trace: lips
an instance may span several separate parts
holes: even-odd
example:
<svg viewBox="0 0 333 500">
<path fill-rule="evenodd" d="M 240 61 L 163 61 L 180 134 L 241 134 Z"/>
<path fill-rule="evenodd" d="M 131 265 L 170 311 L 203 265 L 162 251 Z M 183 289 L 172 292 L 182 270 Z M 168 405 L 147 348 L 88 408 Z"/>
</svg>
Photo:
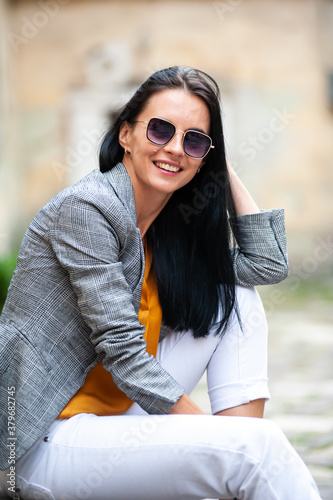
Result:
<svg viewBox="0 0 333 500">
<path fill-rule="evenodd" d="M 163 170 L 164 170 L 172 172 L 177 172 L 181 170 L 181 168 L 174 165 L 171 165 L 167 163 L 161 162 L 154 162 L 155 165 L 159 168 Z"/>
</svg>

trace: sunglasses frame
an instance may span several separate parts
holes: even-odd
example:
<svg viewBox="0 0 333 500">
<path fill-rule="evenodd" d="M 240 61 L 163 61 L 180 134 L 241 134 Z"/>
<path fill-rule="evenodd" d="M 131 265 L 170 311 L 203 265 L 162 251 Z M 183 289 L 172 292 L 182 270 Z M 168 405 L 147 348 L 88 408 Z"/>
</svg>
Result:
<svg viewBox="0 0 333 500">
<path fill-rule="evenodd" d="M 155 145 L 162 147 L 167 145 L 175 136 L 180 131 L 183 135 L 183 140 L 182 144 L 185 155 L 191 158 L 198 159 L 202 159 L 206 157 L 210 150 L 216 147 L 212 144 L 212 140 L 210 136 L 204 133 L 194 129 L 190 129 L 186 131 L 178 130 L 175 125 L 170 121 L 163 118 L 153 117 L 148 120 L 136 120 L 136 122 L 146 123 L 146 137 L 148 141 Z M 194 132 L 208 138 L 210 142 L 210 145 L 207 151 L 204 155 L 199 157 L 193 156 L 189 154 L 185 151 L 184 143 L 185 137 L 188 132 Z M 158 144 L 150 139 L 148 136 L 149 123 L 155 119 L 171 124 L 174 127 L 175 131 L 171 138 L 163 144 Z"/>
</svg>

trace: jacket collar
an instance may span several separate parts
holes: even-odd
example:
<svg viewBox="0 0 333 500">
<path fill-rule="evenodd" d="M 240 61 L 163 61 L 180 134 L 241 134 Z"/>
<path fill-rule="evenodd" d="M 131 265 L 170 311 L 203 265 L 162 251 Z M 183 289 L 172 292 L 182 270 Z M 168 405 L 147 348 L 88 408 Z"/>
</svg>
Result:
<svg viewBox="0 0 333 500">
<path fill-rule="evenodd" d="M 137 226 L 137 218 L 135 200 L 132 182 L 128 173 L 124 165 L 120 162 L 111 169 L 103 174 L 107 178 L 118 197 L 123 204 L 129 211 L 132 218 Z"/>
</svg>

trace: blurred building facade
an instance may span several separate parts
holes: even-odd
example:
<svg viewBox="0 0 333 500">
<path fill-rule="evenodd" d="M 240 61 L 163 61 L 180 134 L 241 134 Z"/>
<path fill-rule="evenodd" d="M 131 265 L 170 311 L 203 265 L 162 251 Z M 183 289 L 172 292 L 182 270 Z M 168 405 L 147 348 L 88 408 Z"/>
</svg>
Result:
<svg viewBox="0 0 333 500">
<path fill-rule="evenodd" d="M 0 193 L 0 255 L 16 248 L 28 223 L 40 207 L 59 191 L 98 166 L 98 145 L 112 115 L 128 98 L 139 83 L 157 69 L 176 64 L 190 65 L 205 70 L 220 83 L 228 155 L 234 167 L 262 208 L 285 207 L 290 253 L 300 260 L 311 257 L 321 266 L 333 261 L 332 193 L 333 187 L 333 29 L 333 2 L 329 0 L 230 0 L 221 1 L 117 0 L 0 0 L 1 60 L 1 95 L 0 138 L 1 142 Z"/>
</svg>

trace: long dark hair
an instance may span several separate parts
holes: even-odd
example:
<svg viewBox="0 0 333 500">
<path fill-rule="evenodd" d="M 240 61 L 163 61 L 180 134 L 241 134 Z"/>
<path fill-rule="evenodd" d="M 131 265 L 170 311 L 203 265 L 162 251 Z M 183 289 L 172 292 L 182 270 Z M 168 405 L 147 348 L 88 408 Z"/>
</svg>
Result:
<svg viewBox="0 0 333 500">
<path fill-rule="evenodd" d="M 235 276 L 230 248 L 232 234 L 228 219 L 236 214 L 231 192 L 226 162 L 220 103 L 220 93 L 216 81 L 205 73 L 193 68 L 175 66 L 154 73 L 141 85 L 130 100 L 120 111 L 111 128 L 105 136 L 100 149 L 100 171 L 106 172 L 122 161 L 124 151 L 118 140 L 121 124 L 125 121 L 132 124 L 143 110 L 152 95 L 165 89 L 182 89 L 202 99 L 208 107 L 210 114 L 210 135 L 215 148 L 211 149 L 200 172 L 185 186 L 175 192 L 149 229 L 147 235 L 153 250 L 153 261 L 157 279 L 159 296 L 165 324 L 178 331 L 192 329 L 194 337 L 204 337 L 212 329 L 217 333 L 224 333 L 236 303 L 235 294 Z"/>
</svg>

